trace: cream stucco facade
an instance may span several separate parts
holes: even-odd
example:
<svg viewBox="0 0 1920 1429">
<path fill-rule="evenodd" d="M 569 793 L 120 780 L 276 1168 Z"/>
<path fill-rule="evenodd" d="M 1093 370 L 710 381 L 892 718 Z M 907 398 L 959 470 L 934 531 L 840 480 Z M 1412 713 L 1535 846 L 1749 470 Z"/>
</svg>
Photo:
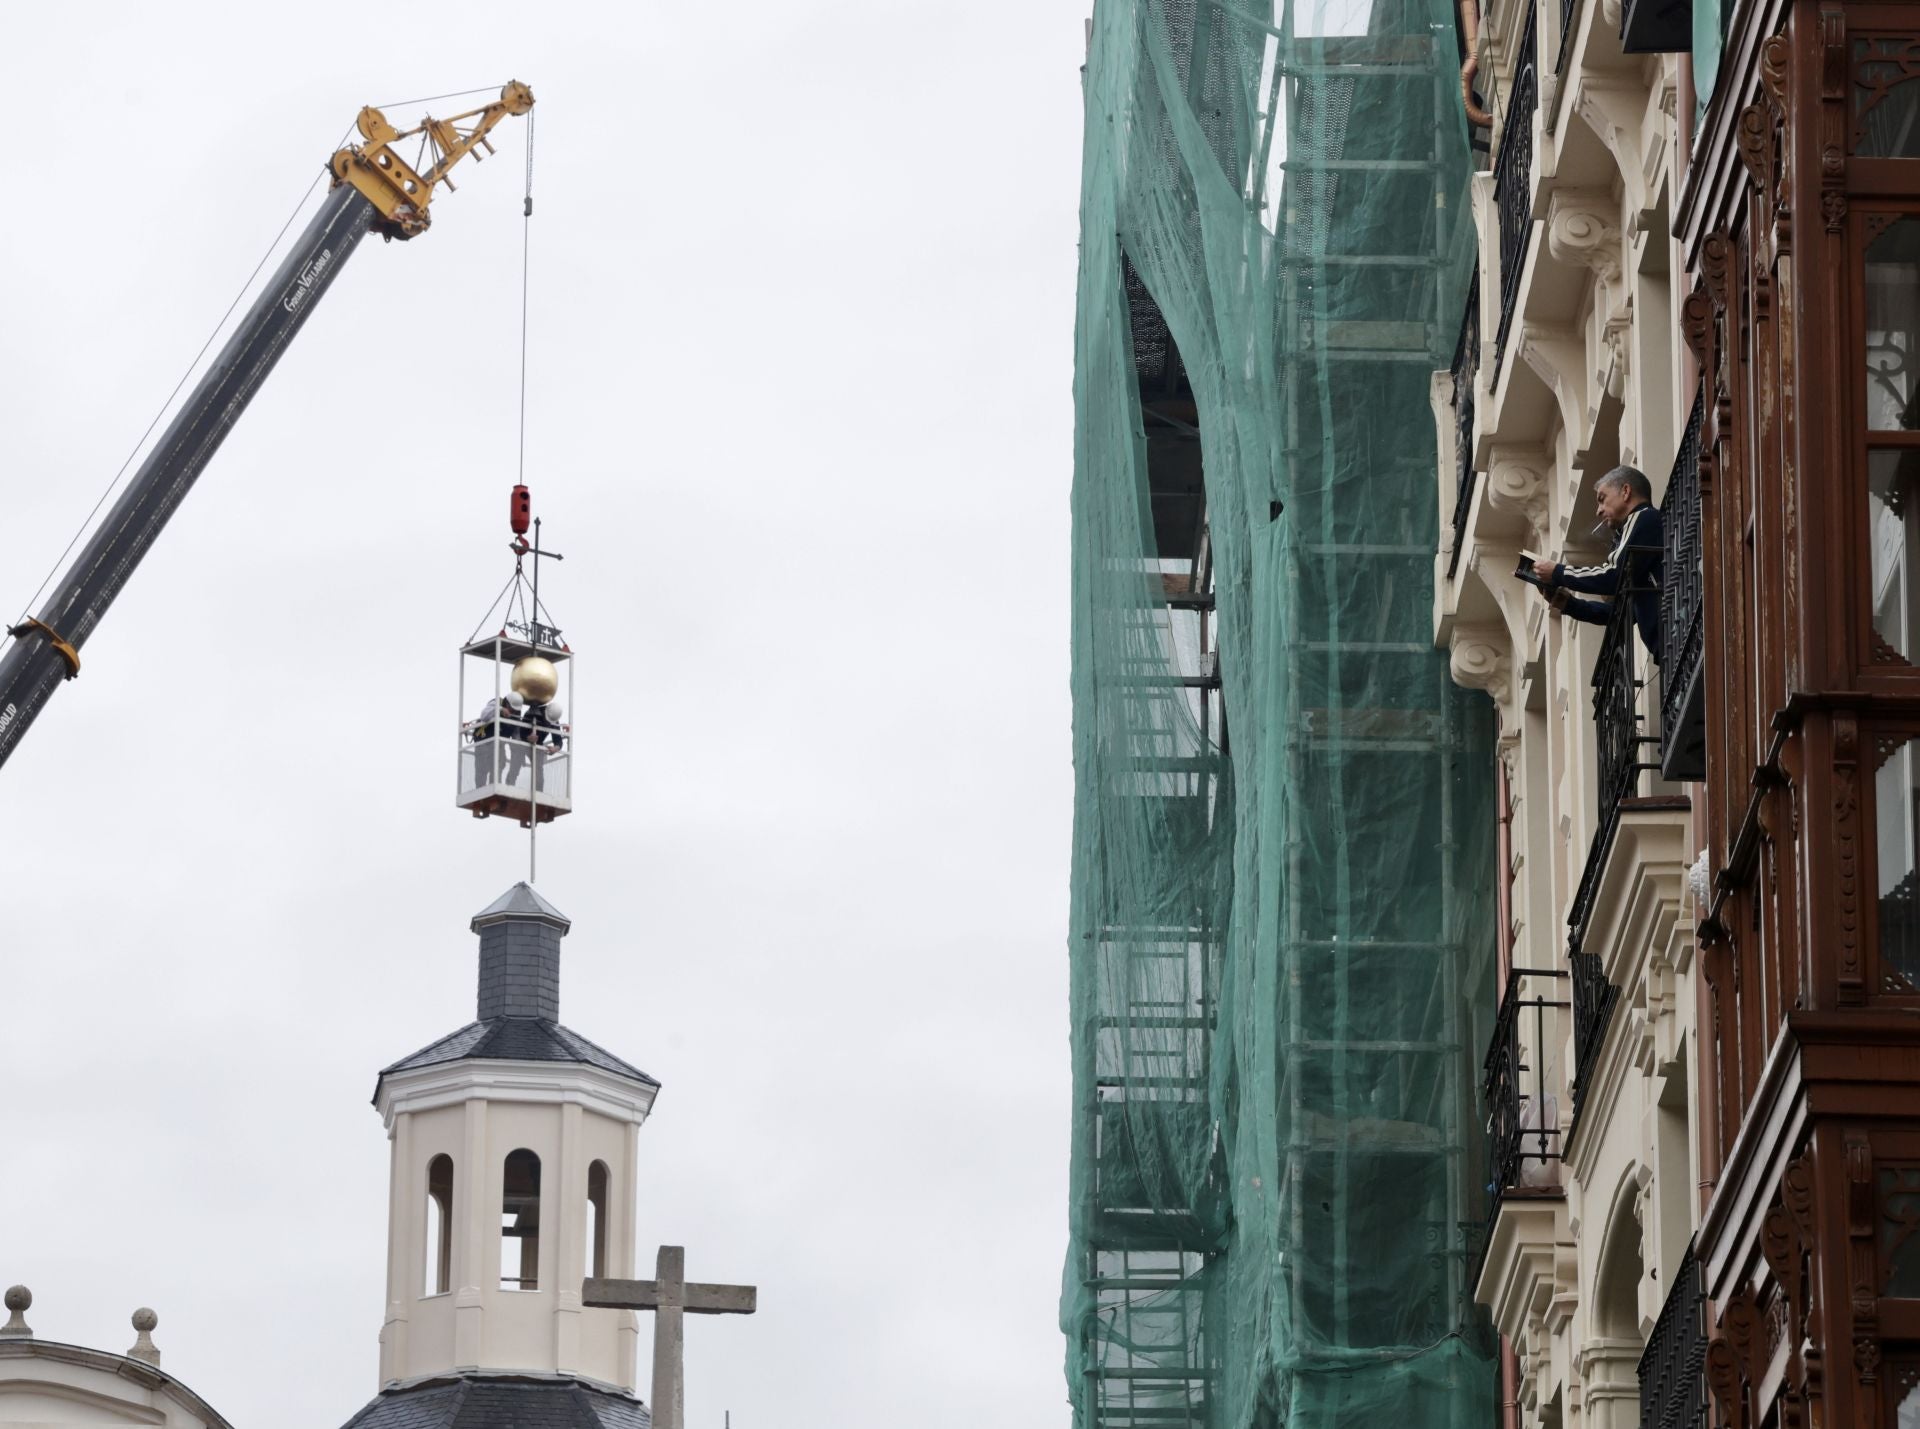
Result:
<svg viewBox="0 0 1920 1429">
<path fill-rule="evenodd" d="M 1606 628 L 1555 616 L 1537 589 L 1513 577 L 1522 549 L 1580 564 L 1602 559 L 1609 537 L 1597 533 L 1593 482 L 1617 464 L 1643 469 L 1660 503 L 1685 435 L 1692 398 L 1670 276 L 1681 267 L 1669 224 L 1680 155 L 1684 55 L 1624 54 L 1618 1 L 1490 0 L 1478 35 L 1479 84 L 1494 122 L 1486 169 L 1472 180 L 1481 269 L 1455 369 L 1434 375 L 1441 457 L 1434 630 L 1459 684 L 1486 692 L 1497 710 L 1504 805 L 1502 987 L 1505 1082 L 1490 1073 L 1490 1121 L 1496 1129 L 1493 1176 L 1499 1188 L 1477 1286 L 1508 1348 L 1506 1424 L 1624 1429 L 1639 1423 L 1639 1360 L 1688 1252 L 1698 1210 L 1692 1068 L 1697 1014 L 1688 869 L 1698 845 L 1686 788 L 1648 769 L 1628 773 L 1619 805 L 1605 788 L 1594 697 Z M 1630 637 L 1612 647 L 1630 661 L 1639 736 L 1657 734 L 1662 686 L 1643 642 Z"/>
</svg>

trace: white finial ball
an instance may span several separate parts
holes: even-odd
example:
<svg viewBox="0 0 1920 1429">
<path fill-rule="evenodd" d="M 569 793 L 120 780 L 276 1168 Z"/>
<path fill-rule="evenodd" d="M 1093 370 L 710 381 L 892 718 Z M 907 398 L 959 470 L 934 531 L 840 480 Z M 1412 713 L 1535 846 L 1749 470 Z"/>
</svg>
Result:
<svg viewBox="0 0 1920 1429">
<path fill-rule="evenodd" d="M 17 1313 L 23 1312 L 31 1307 L 33 1299 L 31 1291 L 25 1285 L 13 1285 L 5 1291 L 4 1303 L 7 1310 Z"/>
<path fill-rule="evenodd" d="M 157 1314 L 151 1308 L 141 1307 L 134 1311 L 130 1321 L 137 1332 L 148 1333 L 158 1326 Z"/>
</svg>

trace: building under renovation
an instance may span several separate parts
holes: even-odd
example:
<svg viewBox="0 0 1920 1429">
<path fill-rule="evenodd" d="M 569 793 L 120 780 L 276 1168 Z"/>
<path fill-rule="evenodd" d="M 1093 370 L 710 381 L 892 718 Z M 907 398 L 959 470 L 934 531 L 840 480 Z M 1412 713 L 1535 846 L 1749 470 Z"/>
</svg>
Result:
<svg viewBox="0 0 1920 1429">
<path fill-rule="evenodd" d="M 1486 1425 L 1494 1413 L 1497 1351 L 1471 1294 L 1486 1196 L 1479 1069 L 1493 1015 L 1493 726 L 1485 699 L 1456 687 L 1431 629 L 1436 495 L 1432 374 L 1450 364 L 1476 241 L 1465 201 L 1470 164 L 1452 8 L 1442 0 L 1341 0 L 1327 4 L 1101 0 L 1090 31 L 1078 305 L 1073 581 L 1076 826 L 1071 936 L 1075 1101 L 1072 1235 L 1062 1293 L 1070 1391 L 1079 1426 Z"/>
</svg>

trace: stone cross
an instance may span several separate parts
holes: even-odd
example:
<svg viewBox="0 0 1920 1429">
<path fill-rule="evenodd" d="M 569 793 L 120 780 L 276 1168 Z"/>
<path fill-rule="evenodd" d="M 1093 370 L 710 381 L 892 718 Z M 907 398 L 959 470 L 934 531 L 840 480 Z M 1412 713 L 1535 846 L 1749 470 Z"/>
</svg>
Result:
<svg viewBox="0 0 1920 1429">
<path fill-rule="evenodd" d="M 588 1307 L 654 1310 L 655 1324 L 651 1409 L 653 1429 L 684 1429 L 683 1314 L 753 1314 L 757 1307 L 757 1287 L 684 1282 L 684 1247 L 664 1245 L 659 1249 L 655 1281 L 639 1281 L 595 1277 L 584 1280 L 582 1304 Z"/>
</svg>

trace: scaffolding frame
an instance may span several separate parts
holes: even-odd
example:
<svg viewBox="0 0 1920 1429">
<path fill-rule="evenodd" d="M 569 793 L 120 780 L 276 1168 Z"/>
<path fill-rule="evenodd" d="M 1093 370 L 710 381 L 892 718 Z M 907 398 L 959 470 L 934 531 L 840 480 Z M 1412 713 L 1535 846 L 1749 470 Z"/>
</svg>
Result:
<svg viewBox="0 0 1920 1429">
<path fill-rule="evenodd" d="M 1331 410 L 1338 383 L 1418 384 L 1423 417 L 1428 375 L 1451 354 L 1459 293 L 1441 278 L 1459 256 L 1461 162 L 1442 137 L 1460 122 L 1450 33 L 1306 34 L 1292 0 L 1281 0 L 1275 25 L 1213 0 L 1132 0 L 1127 23 L 1174 33 L 1172 69 L 1220 167 L 1240 185 L 1277 297 L 1273 358 L 1284 433 L 1271 520 L 1291 522 L 1277 586 L 1251 593 L 1289 611 L 1274 689 L 1332 692 L 1274 729 L 1284 794 L 1282 870 L 1271 945 L 1253 950 L 1277 970 L 1280 1007 L 1269 1045 L 1236 1062 L 1218 1045 L 1233 898 L 1195 899 L 1189 914 L 1134 927 L 1104 916 L 1080 927 L 1075 952 L 1110 999 L 1075 1042 L 1078 1290 L 1075 1425 L 1094 1429 L 1276 1425 L 1293 1422 L 1301 1381 L 1408 1358 L 1478 1322 L 1468 1281 L 1479 1203 L 1478 1058 L 1469 970 L 1477 960 L 1460 881 L 1480 872 L 1459 846 L 1456 778 L 1481 748 L 1444 659 L 1418 628 L 1344 628 L 1334 599 L 1317 626 L 1300 611 L 1345 576 L 1432 566 L 1433 449 L 1417 439 L 1385 453 L 1383 482 L 1405 487 L 1398 521 L 1356 530 L 1336 503 L 1337 465 L 1367 443 L 1369 414 Z M 1164 314 L 1127 257 L 1123 218 L 1120 259 L 1134 355 L 1134 420 L 1149 511 L 1138 602 L 1115 614 L 1127 655 L 1104 665 L 1099 697 L 1116 710 L 1097 769 L 1079 772 L 1131 797 L 1183 804 L 1144 822 L 1190 835 L 1170 856 L 1213 859 L 1234 829 L 1236 751 L 1227 743 L 1208 480 L 1200 493 L 1194 543 L 1168 549 L 1186 493 L 1178 463 L 1155 460 L 1227 419 L 1200 415 Z M 1324 790 L 1325 781 L 1357 779 L 1367 760 L 1406 769 L 1437 797 L 1434 904 L 1417 936 L 1362 908 L 1330 812 L 1398 791 Z M 1278 1204 L 1271 1235 L 1284 1270 L 1270 1304 L 1290 1316 L 1288 1364 L 1251 1367 L 1221 1294 L 1238 1216 Z M 1372 1234 L 1358 1190 L 1400 1164 L 1421 1205 L 1398 1249 L 1409 1309 L 1387 1316 L 1343 1275 L 1315 1276 L 1315 1258 L 1346 1266 Z M 1344 127 L 1357 80 L 1425 87 L 1433 106 L 1424 155 L 1349 156 Z M 1370 184 L 1413 182 L 1432 197 L 1394 249 L 1343 251 L 1339 201 Z M 1274 1079 L 1276 1193 L 1237 1200 L 1228 1143 L 1249 1077 Z M 1384 966 L 1423 977 L 1418 1031 L 1356 1030 L 1358 1009 Z M 1404 667 L 1419 695 L 1382 708 L 1347 706 L 1350 672 Z M 1238 72 L 1248 27 L 1265 32 L 1254 106 L 1217 92 Z M 1342 278 L 1378 284 L 1380 311 L 1328 305 Z M 1354 1115 L 1360 1085 L 1406 1115 Z M 1228 645 L 1226 678 L 1248 680 L 1251 651 Z M 1323 1403 L 1298 1410 L 1302 1423 L 1341 1422 Z M 1185 1125 L 1189 1161 L 1172 1165 L 1168 1145 Z M 1179 612 L 1193 613 L 1197 639 L 1177 638 Z M 1393 293 L 1418 291 L 1418 308 L 1393 310 Z M 1330 886 L 1323 906 L 1304 892 Z"/>
</svg>

